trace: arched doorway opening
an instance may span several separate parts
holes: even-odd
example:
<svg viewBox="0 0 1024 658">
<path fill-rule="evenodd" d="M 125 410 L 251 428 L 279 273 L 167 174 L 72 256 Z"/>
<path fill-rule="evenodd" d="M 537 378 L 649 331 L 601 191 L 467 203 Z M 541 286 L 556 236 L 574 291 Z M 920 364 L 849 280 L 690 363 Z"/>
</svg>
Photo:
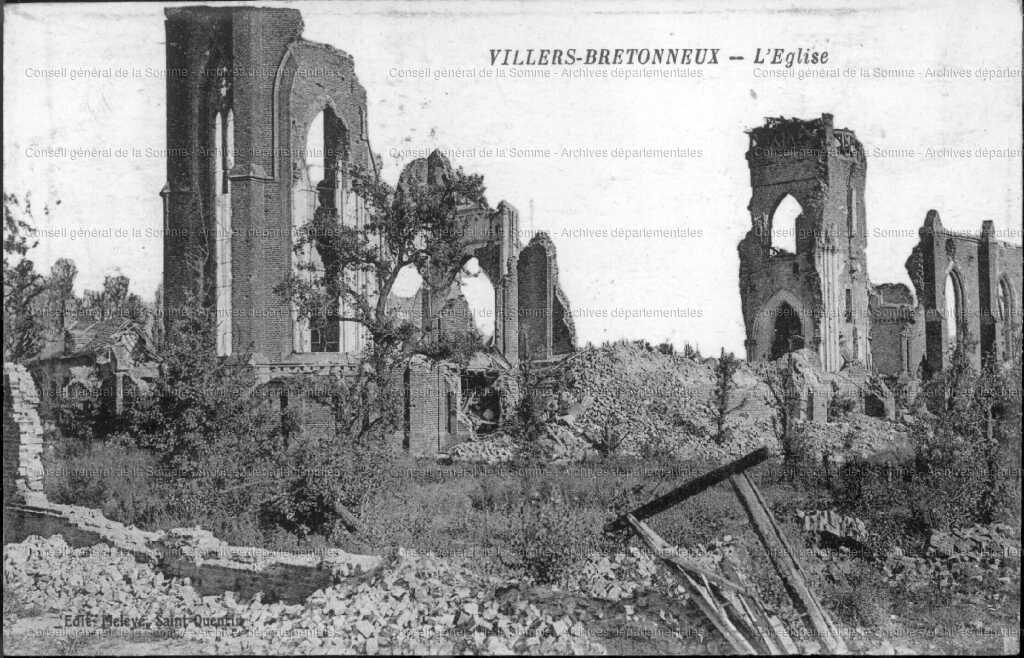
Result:
<svg viewBox="0 0 1024 658">
<path fill-rule="evenodd" d="M 774 316 L 774 326 L 770 357 L 773 361 L 792 351 L 798 350 L 804 347 L 803 333 L 800 319 L 795 309 L 787 302 L 782 301 L 776 309 Z"/>
</svg>

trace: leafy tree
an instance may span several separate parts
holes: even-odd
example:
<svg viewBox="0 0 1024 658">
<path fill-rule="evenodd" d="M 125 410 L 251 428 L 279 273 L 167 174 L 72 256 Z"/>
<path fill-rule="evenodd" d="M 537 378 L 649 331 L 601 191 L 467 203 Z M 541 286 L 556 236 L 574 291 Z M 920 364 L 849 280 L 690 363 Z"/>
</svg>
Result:
<svg viewBox="0 0 1024 658">
<path fill-rule="evenodd" d="M 66 325 L 67 313 L 72 310 L 75 303 L 74 288 L 74 283 L 78 273 L 78 269 L 73 260 L 66 258 L 59 258 L 52 266 L 47 282 L 47 288 L 49 289 L 51 302 L 58 317 L 58 325 L 62 327 Z"/>
<path fill-rule="evenodd" d="M 21 362 L 29 359 L 38 353 L 42 346 L 42 323 L 33 307 L 33 303 L 45 290 L 44 277 L 36 271 L 34 263 L 28 256 L 30 251 L 37 246 L 31 197 L 26 195 L 23 204 L 15 194 L 4 193 L 4 233 L 3 237 L 4 355 L 5 361 Z M 49 216 L 49 207 L 44 207 L 44 215 Z"/>
<path fill-rule="evenodd" d="M 361 227 L 342 225 L 336 209 L 322 199 L 312 219 L 302 228 L 294 246 L 297 254 L 312 246 L 319 255 L 322 269 L 310 264 L 303 267 L 304 272 L 290 276 L 277 287 L 277 293 L 296 304 L 300 316 L 305 318 L 332 317 L 334 313 L 324 309 L 352 309 L 338 316 L 337 320 L 357 322 L 367 329 L 372 341 L 366 357 L 382 388 L 386 387 L 399 352 L 415 340 L 417 328 L 391 313 L 388 304 L 392 289 L 403 269 L 415 266 L 430 293 L 446 288 L 462 266 L 464 233 L 459 216 L 459 209 L 484 203 L 482 178 L 451 167 L 440 153 L 435 152 L 428 160 L 429 181 L 422 183 L 410 179 L 394 187 L 362 168 L 354 166 L 351 177 L 353 191 L 365 204 L 370 219 Z M 362 289 L 354 283 L 363 276 L 373 282 L 369 289 Z"/>
</svg>

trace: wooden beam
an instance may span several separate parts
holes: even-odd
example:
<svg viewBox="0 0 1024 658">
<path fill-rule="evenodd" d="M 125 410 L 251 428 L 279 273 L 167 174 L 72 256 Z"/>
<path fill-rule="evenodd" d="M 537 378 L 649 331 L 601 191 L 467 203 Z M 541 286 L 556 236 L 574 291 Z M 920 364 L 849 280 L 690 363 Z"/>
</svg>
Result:
<svg viewBox="0 0 1024 658">
<path fill-rule="evenodd" d="M 725 480 L 734 475 L 759 464 L 769 457 L 768 448 L 762 447 L 728 464 L 724 465 L 696 478 L 608 523 L 604 527 L 605 532 L 615 532 L 629 527 L 628 516 L 632 515 L 635 519 L 642 521 L 658 513 L 665 511 L 691 497 Z"/>
<path fill-rule="evenodd" d="M 729 643 L 737 654 L 754 655 L 758 652 L 736 627 L 715 600 L 713 591 L 709 584 L 706 588 L 700 584 L 682 567 L 670 560 L 664 560 L 665 563 L 676 576 L 694 603 Z M 660 555 L 666 543 L 654 531 L 631 515 L 627 515 L 627 522 L 655 553 Z"/>
<path fill-rule="evenodd" d="M 808 587 L 803 569 L 756 487 L 744 473 L 729 477 L 730 481 L 753 526 L 766 550 L 773 565 L 780 576 L 796 608 L 807 616 L 811 627 L 829 654 L 849 653 L 845 643 L 828 614 Z"/>
</svg>

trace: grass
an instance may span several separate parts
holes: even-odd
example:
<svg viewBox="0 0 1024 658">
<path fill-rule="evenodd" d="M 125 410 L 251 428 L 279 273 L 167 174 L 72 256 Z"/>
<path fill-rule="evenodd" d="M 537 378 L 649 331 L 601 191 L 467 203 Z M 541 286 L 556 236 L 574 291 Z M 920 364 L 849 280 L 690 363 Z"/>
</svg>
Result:
<svg viewBox="0 0 1024 658">
<path fill-rule="evenodd" d="M 363 529 L 356 535 L 337 528 L 328 534 L 300 538 L 280 528 L 261 525 L 256 517 L 224 515 L 215 509 L 177 510 L 167 507 L 160 484 L 146 477 L 150 457 L 138 449 L 98 444 L 48 454 L 46 487 L 52 499 L 99 507 L 112 518 L 153 530 L 200 524 L 231 543 L 281 550 L 298 550 L 333 545 L 352 552 L 386 554 L 398 547 L 462 559 L 481 572 L 513 577 L 529 575 L 539 582 L 554 582 L 590 553 L 611 554 L 624 550 L 629 537 L 605 537 L 601 527 L 609 520 L 718 465 L 700 462 L 670 463 L 610 457 L 576 465 L 446 466 L 402 456 L 391 466 L 387 488 L 356 511 Z M 893 624 L 923 628 L 929 624 L 959 628 L 968 617 L 966 601 L 975 600 L 983 622 L 993 626 L 1019 623 L 1019 574 L 1011 584 L 981 582 L 954 600 L 931 583 L 912 591 L 892 588 L 881 580 L 878 565 L 861 555 L 849 556 L 842 566 L 845 577 L 832 578 L 828 563 L 811 552 L 801 552 L 813 589 L 842 626 L 859 627 L 878 642 L 892 634 Z M 729 484 L 718 484 L 648 521 L 667 542 L 689 548 L 718 542 L 729 535 L 733 559 L 766 603 L 784 612 L 789 605 L 785 590 Z M 749 471 L 794 547 L 805 546 L 794 512 L 835 507 L 851 499 L 843 478 L 824 478 L 818 465 L 804 462 L 786 470 L 771 461 Z M 902 490 L 908 485 L 875 480 L 870 495 L 858 495 L 857 516 L 911 552 L 922 550 L 919 533 L 907 533 L 908 508 Z M 665 634 L 641 641 L 628 638 L 631 621 L 615 618 L 608 629 L 616 651 L 679 649 Z M 1000 647 L 960 630 L 975 650 Z M 926 651 L 930 645 L 918 643 L 911 646 Z M 1019 485 L 1014 503 L 1019 509 Z"/>
</svg>

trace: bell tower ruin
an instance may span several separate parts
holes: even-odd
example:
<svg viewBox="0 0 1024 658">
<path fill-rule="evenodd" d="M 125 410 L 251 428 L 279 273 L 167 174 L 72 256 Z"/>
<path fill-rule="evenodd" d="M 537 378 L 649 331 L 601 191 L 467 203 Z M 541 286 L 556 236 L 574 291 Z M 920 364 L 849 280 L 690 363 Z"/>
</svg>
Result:
<svg viewBox="0 0 1024 658">
<path fill-rule="evenodd" d="M 850 362 L 871 366 L 870 342 L 869 287 L 866 263 L 866 220 L 864 202 L 866 163 L 863 149 L 852 130 L 834 128 L 832 114 L 823 114 L 818 120 L 768 118 L 764 125 L 750 130 L 747 157 L 753 193 L 749 205 L 752 228 L 739 244 L 741 293 L 748 362 L 778 358 L 792 350 L 808 347 L 818 354 L 823 370 L 834 373 Z"/>
</svg>

